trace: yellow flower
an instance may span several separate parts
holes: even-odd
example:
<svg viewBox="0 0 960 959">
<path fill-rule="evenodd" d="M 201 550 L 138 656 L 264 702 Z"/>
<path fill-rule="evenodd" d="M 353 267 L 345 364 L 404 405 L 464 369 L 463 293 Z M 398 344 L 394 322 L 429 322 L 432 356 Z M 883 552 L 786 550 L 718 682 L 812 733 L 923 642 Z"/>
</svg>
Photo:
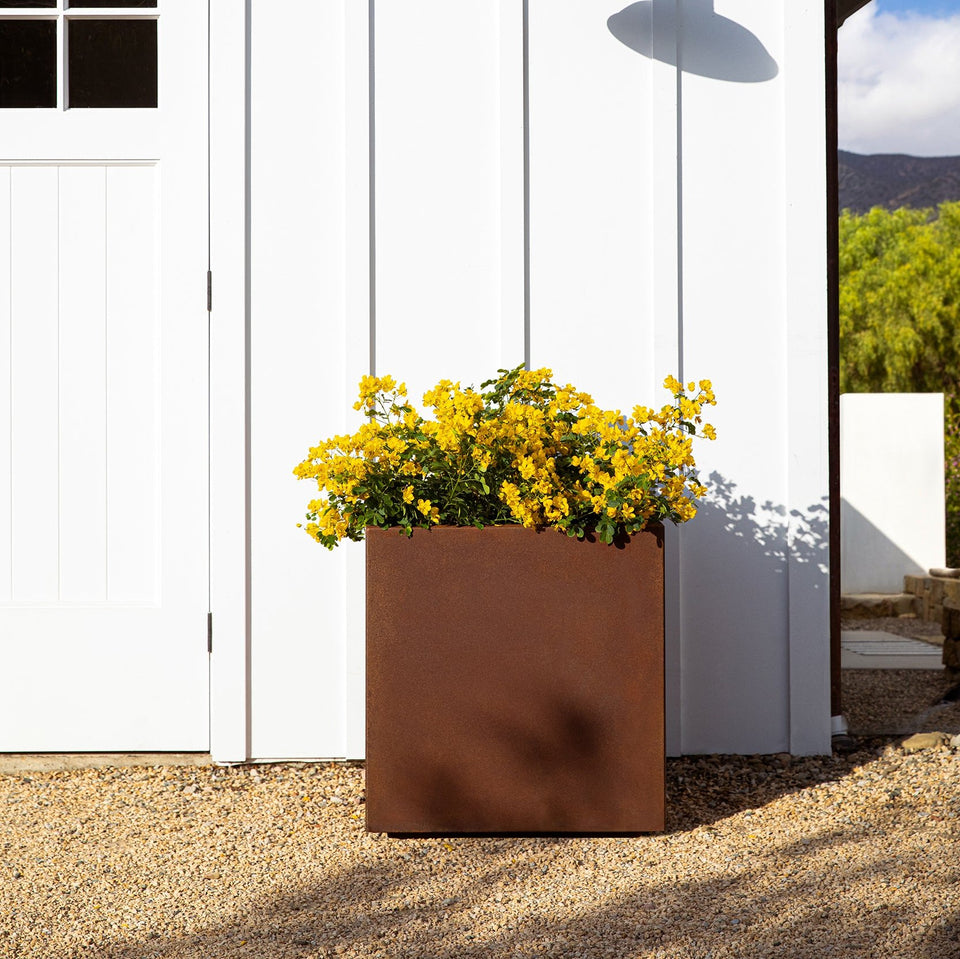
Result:
<svg viewBox="0 0 960 959">
<path fill-rule="evenodd" d="M 604 517 L 620 528 L 658 516 L 682 523 L 696 512 L 695 498 L 706 492 L 696 477 L 692 443 L 696 436 L 715 439 L 714 426 L 702 423 L 701 409 L 716 402 L 709 379 L 686 385 L 671 375 L 664 380 L 673 400 L 657 412 L 646 406 L 634 406 L 631 417 L 595 406 L 591 397 L 571 385 L 555 386 L 548 368 L 529 371 L 517 368 L 491 380 L 493 403 L 475 390 L 445 379 L 424 395 L 424 403 L 435 412 L 427 421 L 404 399 L 406 388 L 390 376 L 362 378 L 356 408 L 365 414 L 355 433 L 335 436 L 309 448 L 309 456 L 294 469 L 295 476 L 315 482 L 320 495 L 309 503 L 306 532 L 328 548 L 344 537 L 360 538 L 371 511 L 385 513 L 387 524 L 408 521 L 404 507 L 412 504 L 429 523 L 438 523 L 446 503 L 416 498 L 414 479 L 420 477 L 454 493 L 474 487 L 484 473 L 491 484 L 490 502 L 479 501 L 476 519 L 486 522 L 509 520 L 534 528 L 591 529 Z M 698 427 L 696 435 L 688 432 L 690 422 Z"/>
</svg>

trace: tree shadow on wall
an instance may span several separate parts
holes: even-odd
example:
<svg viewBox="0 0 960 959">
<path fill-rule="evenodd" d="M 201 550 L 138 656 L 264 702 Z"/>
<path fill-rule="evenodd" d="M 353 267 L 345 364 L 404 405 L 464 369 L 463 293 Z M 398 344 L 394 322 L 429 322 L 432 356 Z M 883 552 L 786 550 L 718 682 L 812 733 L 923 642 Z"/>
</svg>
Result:
<svg viewBox="0 0 960 959">
<path fill-rule="evenodd" d="M 787 508 L 770 500 L 758 501 L 755 497 L 738 493 L 736 483 L 713 471 L 706 482 L 709 492 L 708 496 L 700 505 L 696 522 L 704 521 L 740 541 L 753 552 L 770 560 L 769 568 L 778 575 L 782 575 L 790 562 L 816 570 L 822 577 L 829 574 L 829 519 L 828 496 L 802 510 Z"/>
<path fill-rule="evenodd" d="M 809 709 L 823 709 L 821 736 L 829 749 L 829 524 L 826 500 L 795 509 L 741 492 L 733 481 L 714 471 L 704 481 L 709 491 L 699 505 L 697 518 L 680 530 L 684 646 L 671 654 L 682 657 L 684 682 L 683 721 L 685 751 L 712 753 L 728 751 L 727 742 L 736 741 L 743 752 L 766 753 L 788 751 L 797 731 L 791 732 L 789 691 L 792 675 L 822 676 L 819 687 L 808 687 Z"/>
<path fill-rule="evenodd" d="M 773 593 L 785 604 L 787 573 L 789 569 L 791 590 L 812 597 L 829 589 L 829 514 L 826 502 L 791 511 L 774 503 L 739 494 L 735 483 L 714 472 L 707 482 L 710 492 L 689 532 L 702 523 L 702 537 L 733 537 L 737 544 L 731 551 L 729 542 L 724 544 L 728 565 L 736 561 L 737 576 L 743 583 L 739 597 L 745 609 L 754 609 Z M 942 697 L 953 688 L 935 657 L 926 671 L 902 670 L 903 682 L 894 688 L 893 669 L 842 669 L 842 707 L 855 737 L 901 736 L 936 728 L 952 732 L 955 713 Z M 854 548 L 870 553 L 860 565 L 867 566 L 872 562 L 898 565 L 907 573 L 917 565 L 894 542 L 848 505 L 844 511 L 845 533 L 843 547 L 847 552 Z M 769 639 L 761 629 L 752 635 L 747 627 L 740 639 L 752 656 L 771 655 Z M 825 623 L 822 633 L 811 632 L 803 641 L 829 643 L 829 633 Z M 883 708 L 876 704 L 882 696 Z"/>
</svg>

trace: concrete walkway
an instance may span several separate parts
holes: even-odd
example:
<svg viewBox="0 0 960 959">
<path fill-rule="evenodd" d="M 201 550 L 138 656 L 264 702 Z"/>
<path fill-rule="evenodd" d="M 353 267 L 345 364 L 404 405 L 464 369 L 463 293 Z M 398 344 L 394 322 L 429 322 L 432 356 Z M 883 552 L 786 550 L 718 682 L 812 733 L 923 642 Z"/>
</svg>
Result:
<svg viewBox="0 0 960 959">
<path fill-rule="evenodd" d="M 841 632 L 841 669 L 916 669 L 935 670 L 942 669 L 942 646 L 916 639 L 906 638 L 882 631 L 862 630 L 846 630 Z"/>
</svg>

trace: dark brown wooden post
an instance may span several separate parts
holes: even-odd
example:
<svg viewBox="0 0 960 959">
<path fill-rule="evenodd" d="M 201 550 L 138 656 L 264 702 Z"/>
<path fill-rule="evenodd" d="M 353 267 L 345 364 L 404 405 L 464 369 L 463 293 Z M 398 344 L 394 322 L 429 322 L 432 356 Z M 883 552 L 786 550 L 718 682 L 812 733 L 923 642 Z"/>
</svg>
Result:
<svg viewBox="0 0 960 959">
<path fill-rule="evenodd" d="M 828 401 L 829 525 L 831 693 L 831 715 L 842 715 L 840 619 L 841 590 L 840 575 L 841 552 L 840 529 L 840 414 L 839 357 L 839 233 L 837 81 L 837 0 L 825 0 L 825 80 L 827 215 L 827 277 Z"/>
</svg>

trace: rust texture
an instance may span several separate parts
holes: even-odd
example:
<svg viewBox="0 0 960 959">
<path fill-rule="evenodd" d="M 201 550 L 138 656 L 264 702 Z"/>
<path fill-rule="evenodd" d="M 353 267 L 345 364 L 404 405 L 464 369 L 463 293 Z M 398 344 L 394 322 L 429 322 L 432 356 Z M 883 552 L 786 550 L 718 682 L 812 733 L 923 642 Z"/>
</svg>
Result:
<svg viewBox="0 0 960 959">
<path fill-rule="evenodd" d="M 397 530 L 367 530 L 367 830 L 403 834 L 524 833 L 627 833 L 657 831 L 664 829 L 663 545 L 660 527 L 614 546 L 568 538 L 563 533 L 506 526 L 483 529 L 440 527 L 404 536 Z"/>
</svg>

